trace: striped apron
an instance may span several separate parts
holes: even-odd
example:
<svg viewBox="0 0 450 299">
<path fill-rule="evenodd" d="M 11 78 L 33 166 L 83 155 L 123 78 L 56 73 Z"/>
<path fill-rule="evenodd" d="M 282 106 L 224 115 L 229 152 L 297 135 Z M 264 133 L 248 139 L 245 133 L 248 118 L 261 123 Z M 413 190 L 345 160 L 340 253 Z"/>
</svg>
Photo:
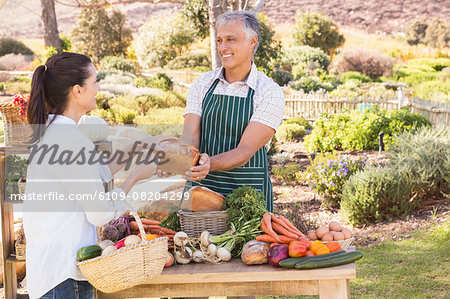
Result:
<svg viewBox="0 0 450 299">
<path fill-rule="evenodd" d="M 253 113 L 253 104 L 254 90 L 249 87 L 247 97 L 241 97 L 222 95 L 214 95 L 213 93 L 220 79 L 216 79 L 207 92 L 202 103 L 203 111 L 203 115 L 201 119 L 201 129 L 200 152 L 213 156 L 235 149 L 238 145 L 245 129 L 249 122 Z M 194 181 L 187 181 L 185 190 L 193 186 L 201 185 L 209 188 L 225 196 L 235 189 L 243 185 L 251 186 L 264 193 L 265 197 L 266 208 L 272 213 L 273 207 L 273 196 L 272 185 L 268 169 L 268 160 L 266 147 L 262 146 L 244 166 L 226 171 L 211 172 L 202 180 L 198 182 Z"/>
</svg>

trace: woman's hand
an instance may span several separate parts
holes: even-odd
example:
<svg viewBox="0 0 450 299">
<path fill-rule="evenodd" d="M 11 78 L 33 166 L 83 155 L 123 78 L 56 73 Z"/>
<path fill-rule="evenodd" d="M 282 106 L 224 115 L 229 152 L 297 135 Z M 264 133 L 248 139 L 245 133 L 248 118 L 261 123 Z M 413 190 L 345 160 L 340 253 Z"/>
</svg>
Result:
<svg viewBox="0 0 450 299">
<path fill-rule="evenodd" d="M 200 155 L 199 164 L 198 166 L 192 166 L 189 172 L 188 170 L 183 177 L 187 180 L 199 181 L 205 178 L 209 172 L 210 168 L 210 160 L 209 156 L 205 153 L 204 153 Z"/>
</svg>

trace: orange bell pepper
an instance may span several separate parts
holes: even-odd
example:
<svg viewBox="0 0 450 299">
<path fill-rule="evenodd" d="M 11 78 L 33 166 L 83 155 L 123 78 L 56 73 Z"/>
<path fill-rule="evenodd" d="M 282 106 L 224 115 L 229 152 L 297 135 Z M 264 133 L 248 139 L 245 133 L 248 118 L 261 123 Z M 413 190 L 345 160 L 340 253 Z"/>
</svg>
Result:
<svg viewBox="0 0 450 299">
<path fill-rule="evenodd" d="M 310 250 L 314 253 L 315 253 L 316 248 L 322 245 L 323 247 L 324 245 L 321 241 L 317 240 L 315 241 L 313 241 L 310 246 Z"/>
<path fill-rule="evenodd" d="M 292 257 L 301 257 L 305 255 L 307 250 L 303 242 L 299 241 L 291 241 L 289 245 L 289 256 Z"/>
<path fill-rule="evenodd" d="M 318 248 L 315 254 L 317 255 L 321 255 L 328 254 L 330 253 L 330 249 L 324 245 L 323 247 Z"/>
</svg>

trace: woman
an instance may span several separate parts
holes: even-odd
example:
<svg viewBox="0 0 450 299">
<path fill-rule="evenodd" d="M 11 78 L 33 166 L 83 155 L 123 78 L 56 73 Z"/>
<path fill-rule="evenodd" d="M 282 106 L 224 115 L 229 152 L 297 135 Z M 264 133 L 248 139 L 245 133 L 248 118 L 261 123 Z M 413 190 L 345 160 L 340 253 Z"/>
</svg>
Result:
<svg viewBox="0 0 450 299">
<path fill-rule="evenodd" d="M 76 253 L 79 248 L 97 243 L 96 226 L 102 226 L 122 215 L 127 209 L 127 205 L 122 200 L 104 200 L 108 199 L 123 199 L 137 181 L 151 177 L 155 172 L 156 164 L 140 164 L 133 169 L 128 177 L 119 187 L 108 193 L 104 192 L 103 182 L 108 180 L 124 165 L 114 161 L 107 164 L 89 160 L 88 152 L 95 152 L 94 144 L 78 129 L 77 123 L 85 113 L 96 108 L 96 95 L 99 89 L 95 67 L 89 58 L 80 54 L 64 52 L 49 58 L 45 64 L 37 68 L 33 74 L 30 98 L 27 108 L 28 122 L 33 125 L 32 145 L 41 146 L 56 146 L 55 156 L 40 153 L 41 160 L 30 157 L 27 175 L 26 199 L 24 203 L 24 229 L 27 241 L 26 269 L 27 273 L 27 287 L 31 298 L 94 298 L 94 288 L 83 278 L 76 265 Z M 41 196 L 41 200 L 32 197 Z M 60 195 L 56 201 L 55 194 Z"/>
</svg>

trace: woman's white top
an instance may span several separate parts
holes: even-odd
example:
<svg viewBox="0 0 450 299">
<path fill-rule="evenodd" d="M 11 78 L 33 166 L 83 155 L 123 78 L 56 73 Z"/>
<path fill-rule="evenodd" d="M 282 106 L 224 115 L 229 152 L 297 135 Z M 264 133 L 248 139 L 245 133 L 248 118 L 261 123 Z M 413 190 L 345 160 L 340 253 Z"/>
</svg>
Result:
<svg viewBox="0 0 450 299">
<path fill-rule="evenodd" d="M 108 166 L 104 164 L 83 162 L 81 156 L 76 159 L 80 163 L 51 164 L 51 154 L 45 154 L 40 164 L 36 154 L 30 162 L 27 172 L 27 180 L 25 196 L 23 207 L 23 222 L 26 239 L 27 252 L 26 257 L 27 286 L 30 298 L 36 298 L 40 297 L 59 284 L 69 278 L 77 280 L 85 280 L 81 273 L 76 265 L 76 252 L 82 247 L 97 244 L 96 226 L 101 226 L 121 216 L 127 209 L 127 205 L 121 200 L 105 200 L 106 196 L 123 198 L 124 194 L 121 189 L 115 189 L 109 193 L 105 193 L 103 182 L 110 180 L 112 176 Z M 78 129 L 78 125 L 70 118 L 58 115 L 54 121 L 48 127 L 38 146 L 46 144 L 49 146 L 58 145 L 57 155 L 63 160 L 73 153 L 71 158 L 75 160 L 75 154 L 85 151 L 85 158 L 89 158 L 88 152 L 95 149 L 93 143 Z M 76 200 L 84 196 L 85 200 Z M 56 116 L 50 115 L 50 120 Z"/>
</svg>

